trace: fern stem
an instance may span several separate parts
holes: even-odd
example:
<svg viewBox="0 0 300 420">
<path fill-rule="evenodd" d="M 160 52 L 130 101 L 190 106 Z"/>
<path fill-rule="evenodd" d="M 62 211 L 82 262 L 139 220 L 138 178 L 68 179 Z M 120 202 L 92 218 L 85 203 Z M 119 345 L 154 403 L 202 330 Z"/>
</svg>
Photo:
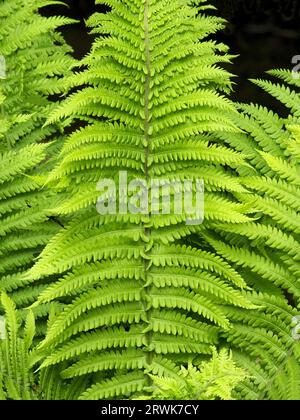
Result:
<svg viewBox="0 0 300 420">
<path fill-rule="evenodd" d="M 145 45 L 146 67 L 145 94 L 144 98 L 145 106 L 144 110 L 145 112 L 144 126 L 145 148 L 145 161 L 144 170 L 147 184 L 149 187 L 149 161 L 150 145 L 151 139 L 149 133 L 150 112 L 149 107 L 149 101 L 151 77 L 151 67 L 150 44 L 149 19 L 149 0 L 145 0 L 144 7 L 144 35 Z M 144 261 L 145 275 L 145 284 L 143 300 L 143 304 L 146 314 L 147 323 L 149 324 L 151 319 L 152 311 L 149 307 L 149 297 L 151 293 L 152 287 L 148 285 L 149 260 L 145 257 Z M 152 332 L 146 332 L 147 354 L 147 364 L 151 366 L 153 358 L 153 352 L 149 351 L 152 340 Z M 151 230 L 149 227 L 145 226 L 144 232 L 149 241 L 151 240 Z M 144 250 L 146 256 L 149 256 L 151 252 L 147 243 L 146 242 Z M 148 386 L 152 384 L 151 378 L 147 375 Z"/>
</svg>

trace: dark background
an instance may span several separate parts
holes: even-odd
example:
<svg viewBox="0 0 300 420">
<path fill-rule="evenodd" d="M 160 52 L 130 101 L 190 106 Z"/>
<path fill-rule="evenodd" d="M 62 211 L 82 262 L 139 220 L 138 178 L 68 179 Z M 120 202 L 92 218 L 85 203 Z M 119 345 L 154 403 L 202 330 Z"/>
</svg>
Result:
<svg viewBox="0 0 300 420">
<path fill-rule="evenodd" d="M 226 19 L 228 23 L 226 29 L 217 35 L 217 39 L 229 45 L 231 52 L 240 55 L 234 61 L 234 65 L 228 69 L 237 76 L 235 91 L 233 95 L 235 100 L 259 102 L 266 105 L 271 105 L 279 110 L 280 106 L 248 81 L 248 78 L 264 77 L 264 72 L 273 68 L 287 68 L 292 69 L 292 57 L 300 53 L 300 0 L 210 0 L 218 9 L 218 15 Z M 60 14 L 74 18 L 81 22 L 76 25 L 62 29 L 67 42 L 73 46 L 75 56 L 80 58 L 89 50 L 92 40 L 84 24 L 84 20 L 97 10 L 105 10 L 104 6 L 95 6 L 94 0 L 65 0 L 69 8 L 59 6 L 55 7 L 52 6 L 45 11 L 47 15 Z"/>
</svg>

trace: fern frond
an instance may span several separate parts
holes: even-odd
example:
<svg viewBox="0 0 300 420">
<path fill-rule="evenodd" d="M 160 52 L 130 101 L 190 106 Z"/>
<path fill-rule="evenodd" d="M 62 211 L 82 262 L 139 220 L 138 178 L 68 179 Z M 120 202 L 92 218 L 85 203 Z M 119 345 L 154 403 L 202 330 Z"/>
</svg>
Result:
<svg viewBox="0 0 300 420">
<path fill-rule="evenodd" d="M 105 177 L 118 183 L 118 173 L 126 171 L 130 180 L 140 179 L 149 187 L 153 179 L 174 179 L 177 173 L 182 181 L 189 175 L 193 180 L 204 179 L 208 184 L 204 224 L 214 223 L 250 224 L 249 204 L 242 204 L 235 195 L 248 193 L 236 177 L 236 169 L 245 166 L 245 156 L 219 142 L 215 135 L 216 131 L 241 134 L 230 116 L 238 114 L 234 106 L 222 93 L 231 89 L 230 74 L 220 68 L 217 63 L 231 61 L 226 47 L 206 38 L 224 25 L 222 19 L 204 16 L 205 5 L 201 1 L 200 8 L 182 0 L 157 0 L 135 1 L 105 0 L 111 11 L 107 13 L 96 13 L 88 21 L 96 38 L 89 54 L 82 60 L 83 70 L 65 78 L 66 88 L 73 92 L 48 115 L 47 128 L 62 122 L 67 126 L 76 121 L 84 122 L 83 127 L 70 134 L 61 149 L 54 168 L 50 168 L 46 183 L 59 194 L 53 215 L 68 217 L 69 222 L 47 245 L 24 281 L 31 282 L 57 274 L 58 279 L 42 290 L 36 305 L 53 302 L 65 302 L 65 307 L 49 325 L 47 336 L 39 348 L 45 358 L 42 369 L 54 366 L 68 379 L 79 376 L 90 381 L 91 387 L 82 393 L 80 399 L 99 399 L 133 395 L 148 391 L 152 373 L 166 371 L 176 373 L 181 358 L 186 360 L 211 354 L 219 332 L 230 328 L 230 321 L 226 314 L 225 306 L 255 309 L 242 289 L 249 288 L 242 276 L 207 244 L 201 249 L 186 245 L 192 236 L 202 232 L 202 225 L 189 225 L 187 212 L 165 214 L 151 210 L 135 214 L 97 214 L 97 182 Z M 170 194 L 172 205 L 176 204 L 175 190 Z M 159 199 L 166 195 L 160 190 Z"/>
<path fill-rule="evenodd" d="M 1 241 L 0 260 L 0 291 L 11 292 L 18 307 L 33 303 L 41 288 L 33 286 L 27 289 L 28 282 L 22 280 L 22 275 L 32 266 L 35 259 L 52 236 L 57 233 L 60 227 L 58 223 L 52 219 L 49 209 L 54 204 L 54 194 L 48 190 L 42 191 L 35 175 L 41 175 L 53 165 L 52 159 L 59 140 L 55 141 L 61 127 L 43 127 L 47 116 L 54 105 L 50 95 L 63 93 L 62 75 L 69 75 L 76 62 L 70 55 L 71 49 L 56 31 L 61 26 L 74 21 L 58 16 L 49 18 L 43 17 L 39 12 L 40 8 L 57 3 L 52 1 L 42 0 L 17 1 L 5 0 L 0 4 L 0 54 L 6 63 L 6 75 L 0 82 L 1 98 L 0 177 L 0 235 Z"/>
<path fill-rule="evenodd" d="M 243 130 L 243 134 L 220 133 L 218 137 L 224 145 L 230 145 L 246 155 L 253 169 L 242 167 L 238 168 L 246 193 L 237 193 L 236 197 L 248 204 L 250 213 L 254 215 L 256 221 L 240 225 L 212 224 L 209 232 L 203 232 L 204 237 L 224 259 L 234 264 L 237 271 L 242 271 L 246 281 L 255 291 L 250 293 L 252 302 L 258 306 L 257 312 L 231 309 L 227 316 L 231 320 L 233 327 L 226 335 L 227 342 L 234 350 L 235 358 L 239 365 L 249 371 L 251 377 L 240 384 L 235 395 L 240 399 L 260 400 L 265 399 L 294 399 L 299 388 L 297 382 L 298 368 L 291 372 L 291 367 L 295 365 L 297 358 L 294 354 L 298 343 L 292 338 L 292 320 L 298 313 L 300 293 L 299 288 L 299 131 L 299 82 L 291 80 L 291 73 L 283 70 L 276 70 L 269 73 L 281 79 L 289 85 L 277 84 L 263 80 L 253 82 L 283 103 L 289 110 L 289 118 L 284 118 L 259 105 L 237 104 L 240 114 L 232 114 L 233 121 Z"/>
</svg>

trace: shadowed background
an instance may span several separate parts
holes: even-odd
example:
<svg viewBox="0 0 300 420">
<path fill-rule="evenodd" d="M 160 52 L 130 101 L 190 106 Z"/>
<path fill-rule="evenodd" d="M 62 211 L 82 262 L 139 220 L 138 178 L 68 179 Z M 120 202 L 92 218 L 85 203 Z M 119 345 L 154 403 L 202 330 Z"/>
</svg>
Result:
<svg viewBox="0 0 300 420">
<path fill-rule="evenodd" d="M 232 97 L 239 101 L 257 102 L 271 106 L 278 111 L 283 111 L 278 103 L 262 92 L 248 81 L 249 78 L 263 77 L 265 71 L 274 68 L 292 68 L 292 57 L 300 53 L 300 33 L 299 29 L 300 11 L 300 0 L 211 0 L 218 9 L 218 15 L 226 19 L 228 23 L 227 28 L 218 35 L 217 39 L 229 45 L 231 52 L 240 55 L 234 61 L 234 65 L 228 69 L 237 75 L 235 91 Z M 73 46 L 75 56 L 80 58 L 89 50 L 92 40 L 83 22 L 96 10 L 101 11 L 105 10 L 105 6 L 95 6 L 94 0 L 63 0 L 68 4 L 69 8 L 61 6 L 47 8 L 44 13 L 48 15 L 60 14 L 74 18 L 80 21 L 78 24 L 63 28 L 62 31 L 68 43 Z"/>
</svg>

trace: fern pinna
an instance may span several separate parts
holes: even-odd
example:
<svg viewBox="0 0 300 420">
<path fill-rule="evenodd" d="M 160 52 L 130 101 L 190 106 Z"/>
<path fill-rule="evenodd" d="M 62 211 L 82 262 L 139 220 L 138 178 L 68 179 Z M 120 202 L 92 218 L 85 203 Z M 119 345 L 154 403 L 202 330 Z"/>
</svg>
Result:
<svg viewBox="0 0 300 420">
<path fill-rule="evenodd" d="M 0 106 L 1 117 L 3 121 L 1 128 L 0 151 L 0 290 L 11 293 L 18 307 L 28 305 L 35 301 L 43 286 L 30 286 L 21 276 L 33 263 L 34 259 L 49 240 L 59 229 L 59 224 L 49 220 L 47 210 L 52 206 L 53 194 L 46 190 L 41 191 L 38 179 L 32 179 L 37 173 L 40 177 L 50 164 L 49 160 L 56 149 L 59 141 L 49 144 L 53 135 L 59 133 L 57 127 L 43 127 L 47 116 L 54 105 L 49 97 L 63 91 L 62 74 L 68 74 L 76 62 L 69 54 L 70 50 L 60 35 L 54 32 L 57 27 L 70 22 L 70 19 L 57 17 L 51 18 L 42 17 L 38 13 L 39 8 L 56 2 L 48 1 L 0 0 L 0 40 L 1 74 L 0 87 L 3 97 Z M 41 316 L 44 311 L 40 310 Z"/>
<path fill-rule="evenodd" d="M 208 249 L 198 249 L 185 244 L 185 238 L 202 230 L 202 226 L 186 225 L 187 215 L 133 214 L 99 215 L 96 210 L 98 194 L 96 184 L 103 178 L 118 179 L 119 171 L 127 171 L 129 179 L 142 178 L 148 186 L 153 178 L 172 180 L 179 178 L 203 179 L 206 185 L 205 212 L 207 222 L 247 223 L 249 219 L 234 195 L 245 191 L 237 180 L 234 169 L 244 163 L 241 154 L 218 145 L 213 134 L 215 130 L 233 132 L 237 130 L 224 112 L 236 112 L 230 102 L 219 93 L 230 88 L 230 75 L 217 66 L 217 62 L 229 60 L 226 47 L 205 38 L 223 26 L 222 19 L 204 16 L 203 11 L 207 6 L 202 1 L 200 9 L 180 0 L 106 0 L 105 4 L 111 7 L 110 13 L 93 15 L 88 22 L 94 34 L 106 34 L 96 40 L 89 55 L 82 62 L 84 71 L 64 80 L 67 86 L 84 88 L 72 94 L 51 115 L 47 123 L 52 124 L 61 119 L 70 123 L 80 120 L 84 126 L 70 135 L 62 148 L 57 165 L 47 180 L 61 195 L 61 202 L 56 210 L 56 214 L 70 217 L 71 221 L 46 247 L 28 277 L 32 279 L 50 275 L 60 275 L 60 279 L 40 294 L 37 304 L 62 301 L 66 306 L 49 328 L 47 336 L 40 349 L 47 356 L 42 366 L 58 365 L 63 378 L 88 376 L 92 385 L 81 395 L 81 399 L 99 399 L 135 395 L 148 389 L 150 374 L 173 374 L 178 372 L 179 364 L 210 353 L 217 339 L 218 330 L 229 328 L 229 320 L 222 306 L 226 303 L 235 307 L 252 308 L 242 290 L 246 285 L 241 276 L 222 259 Z"/>
<path fill-rule="evenodd" d="M 244 132 L 228 136 L 222 132 L 220 138 L 248 156 L 251 167 L 240 168 L 241 181 L 250 193 L 239 195 L 239 199 L 251 204 L 256 221 L 236 227 L 234 233 L 230 230 L 230 226 L 219 225 L 214 227 L 223 230 L 220 234 L 227 244 L 226 246 L 211 235 L 209 241 L 222 256 L 242 269 L 245 280 L 256 290 L 251 299 L 262 308 L 253 314 L 249 312 L 232 313 L 234 328 L 229 335 L 229 341 L 240 350 L 237 356 L 244 367 L 248 367 L 251 377 L 241 389 L 241 397 L 255 399 L 273 398 L 281 392 L 281 398 L 293 399 L 299 392 L 299 366 L 291 376 L 291 367 L 299 363 L 299 344 L 292 333 L 292 320 L 299 316 L 300 304 L 299 258 L 300 252 L 300 220 L 298 211 L 300 204 L 300 176 L 299 169 L 300 129 L 298 112 L 299 95 L 296 91 L 283 85 L 261 80 L 253 81 L 278 99 L 291 110 L 288 118 L 280 117 L 263 106 L 239 104 L 240 114 L 234 114 L 234 121 Z M 270 71 L 271 76 L 278 76 L 293 86 L 300 87 L 299 80 L 293 78 L 291 72 L 280 70 Z M 282 383 L 278 385 L 278 377 L 282 378 Z"/>
</svg>

